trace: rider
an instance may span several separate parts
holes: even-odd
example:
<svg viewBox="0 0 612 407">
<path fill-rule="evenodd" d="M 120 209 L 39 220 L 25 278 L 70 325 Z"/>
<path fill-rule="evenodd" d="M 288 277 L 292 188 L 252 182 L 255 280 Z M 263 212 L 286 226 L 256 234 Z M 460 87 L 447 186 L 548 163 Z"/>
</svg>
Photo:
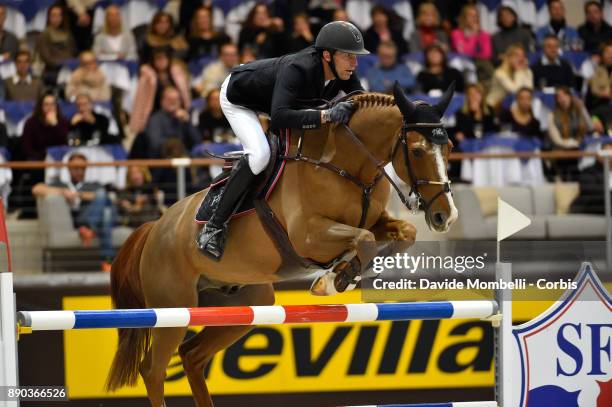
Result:
<svg viewBox="0 0 612 407">
<path fill-rule="evenodd" d="M 352 23 L 337 21 L 325 25 L 318 34 L 314 46 L 310 46 L 297 53 L 270 59 L 259 60 L 234 68 L 221 86 L 220 99 L 221 107 L 235 134 L 241 141 L 245 154 L 235 166 L 221 194 L 220 200 L 214 212 L 197 237 L 197 245 L 204 254 L 218 261 L 223 254 L 228 221 L 253 177 L 263 171 L 269 162 L 270 152 L 268 142 L 256 112 L 267 113 L 271 118 L 271 127 L 277 129 L 290 128 L 313 129 L 325 123 L 347 123 L 354 106 L 349 102 L 341 102 L 326 110 L 320 110 L 300 108 L 299 101 L 318 99 L 332 100 L 341 90 L 347 93 L 363 89 L 356 75 L 357 55 L 369 54 L 364 45 L 362 34 Z"/>
</svg>

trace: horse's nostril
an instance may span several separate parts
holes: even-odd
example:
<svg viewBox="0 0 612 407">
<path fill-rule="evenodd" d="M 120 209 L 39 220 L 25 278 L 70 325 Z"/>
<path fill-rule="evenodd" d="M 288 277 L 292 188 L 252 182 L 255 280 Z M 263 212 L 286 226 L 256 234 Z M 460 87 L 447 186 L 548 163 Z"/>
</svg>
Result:
<svg viewBox="0 0 612 407">
<path fill-rule="evenodd" d="M 433 216 L 434 223 L 437 225 L 443 225 L 446 221 L 446 217 L 443 213 L 439 212 L 435 212 Z"/>
</svg>

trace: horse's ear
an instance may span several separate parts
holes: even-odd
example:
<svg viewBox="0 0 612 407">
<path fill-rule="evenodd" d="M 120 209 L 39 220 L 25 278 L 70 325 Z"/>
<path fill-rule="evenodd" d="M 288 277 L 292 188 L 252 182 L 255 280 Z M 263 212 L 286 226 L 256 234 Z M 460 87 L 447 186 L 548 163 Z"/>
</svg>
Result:
<svg viewBox="0 0 612 407">
<path fill-rule="evenodd" d="M 416 109 L 415 106 L 405 95 L 402 88 L 398 82 L 399 81 L 395 81 L 393 89 L 394 99 L 395 97 L 395 102 L 399 108 L 404 118 L 406 119 L 410 116 L 412 116 Z"/>
<path fill-rule="evenodd" d="M 453 81 L 444 93 L 436 106 L 435 106 L 438 111 L 440 114 L 440 116 L 443 116 L 451 100 L 454 93 L 455 87 L 455 81 Z"/>
</svg>

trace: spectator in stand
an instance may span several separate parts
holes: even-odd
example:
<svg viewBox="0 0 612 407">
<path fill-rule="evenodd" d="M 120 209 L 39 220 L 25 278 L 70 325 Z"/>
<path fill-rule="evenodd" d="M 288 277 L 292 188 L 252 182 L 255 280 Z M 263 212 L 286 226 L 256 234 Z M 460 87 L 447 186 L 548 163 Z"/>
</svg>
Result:
<svg viewBox="0 0 612 407">
<path fill-rule="evenodd" d="M 612 99 L 612 39 L 602 45 L 599 60 L 594 73 L 589 82 L 589 91 L 587 97 L 587 105 L 591 111 L 600 107 L 610 107 L 610 103 Z"/>
<path fill-rule="evenodd" d="M 207 65 L 203 70 L 200 83 L 195 86 L 195 90 L 203 97 L 207 96 L 211 90 L 220 88 L 222 83 L 230 73 L 231 69 L 237 65 L 239 61 L 239 57 L 237 47 L 232 43 L 227 43 L 221 46 L 219 58 L 218 60 Z"/>
<path fill-rule="evenodd" d="M 0 62 L 11 60 L 15 57 L 19 49 L 19 41 L 16 36 L 12 33 L 4 29 L 4 26 L 6 18 L 6 5 L 0 5 Z"/>
<path fill-rule="evenodd" d="M 588 1 L 584 6 L 585 17 L 586 21 L 578 30 L 579 35 L 583 43 L 583 47 L 584 51 L 594 54 L 598 54 L 601 44 L 602 44 L 612 39 L 612 26 L 605 21 L 603 17 L 603 12 L 601 4 L 597 1 Z"/>
<path fill-rule="evenodd" d="M 481 29 L 480 24 L 479 12 L 475 5 L 469 4 L 464 6 L 458 19 L 458 28 L 454 29 L 451 34 L 451 38 L 453 49 L 459 54 L 473 59 L 477 69 L 478 78 L 483 81 L 490 80 L 493 70 L 493 65 L 491 64 L 492 52 L 491 37 L 487 32 Z"/>
<path fill-rule="evenodd" d="M 5 79 L 4 83 L 5 95 L 5 99 L 9 101 L 34 101 L 39 99 L 42 95 L 44 91 L 44 87 L 41 80 L 37 77 L 31 75 L 30 71 L 31 63 L 31 54 L 27 51 L 19 51 L 16 55 L 15 60 L 16 74 L 12 77 Z"/>
<path fill-rule="evenodd" d="M 484 91 L 481 85 L 477 84 L 470 84 L 466 86 L 465 95 L 465 100 L 462 108 L 456 113 L 456 125 L 454 135 L 457 146 L 466 139 L 482 138 L 485 134 L 495 132 L 498 130 L 494 113 L 492 108 L 485 104 Z"/>
<path fill-rule="evenodd" d="M 100 1 L 96 0 L 66 0 L 69 24 L 77 48 L 77 52 L 80 52 L 91 49 L 93 41 L 93 33 L 92 29 L 93 17 L 96 4 Z"/>
<path fill-rule="evenodd" d="M 52 146 L 63 145 L 67 145 L 67 137 L 69 129 L 69 123 L 61 113 L 56 99 L 54 95 L 47 93 L 38 100 L 32 115 L 25 123 L 23 133 L 21 137 L 21 143 L 26 160 L 33 161 L 43 161 L 47 153 L 47 148 Z"/>
<path fill-rule="evenodd" d="M 117 137 L 111 137 L 108 132 L 109 126 L 109 119 L 105 116 L 93 111 L 93 106 L 91 97 L 85 93 L 81 93 L 76 95 L 75 104 L 77 108 L 77 113 L 71 118 L 70 125 L 70 130 L 68 138 L 69 145 L 74 146 L 86 145 L 91 146 L 103 144 L 114 144 L 120 141 Z"/>
<path fill-rule="evenodd" d="M 605 214 L 605 200 L 604 187 L 607 183 L 604 180 L 604 171 L 603 158 L 599 155 L 594 165 L 581 170 L 578 176 L 578 181 L 580 190 L 579 194 L 570 206 L 570 213 L 596 214 L 598 215 Z M 612 144 L 608 143 L 601 148 L 608 152 L 612 151 Z"/>
<path fill-rule="evenodd" d="M 106 102 L 110 100 L 111 95 L 111 91 L 106 79 L 106 76 L 99 67 L 94 54 L 90 51 L 83 51 L 79 57 L 80 63 L 78 68 L 73 71 L 66 87 L 65 94 L 68 99 L 73 99 L 77 94 L 84 93 L 88 94 L 94 102 Z"/>
<path fill-rule="evenodd" d="M 565 10 L 564 3 L 560 0 L 548 0 L 548 7 L 550 18 L 549 25 L 539 28 L 536 33 L 536 37 L 538 48 L 543 46 L 544 39 L 548 34 L 552 34 L 558 37 L 562 50 L 580 50 L 582 46 L 580 38 L 576 29 L 567 25 L 565 18 Z"/>
<path fill-rule="evenodd" d="M 136 228 L 147 222 L 158 219 L 161 215 L 160 203 L 158 201 L 157 192 L 152 183 L 152 179 L 151 174 L 148 168 L 144 166 L 130 166 L 127 171 L 126 178 L 126 188 L 118 192 L 117 200 L 120 219 L 120 223 L 129 227 Z"/>
<path fill-rule="evenodd" d="M 201 138 L 196 130 L 189 121 L 190 117 L 188 111 L 181 106 L 181 97 L 179 92 L 175 87 L 167 86 L 163 91 L 160 105 L 160 109 L 152 114 L 148 122 L 145 132 L 148 158 L 158 158 L 162 157 L 162 147 L 167 140 L 172 139 L 176 139 L 181 142 L 188 151 L 199 142 Z"/>
<path fill-rule="evenodd" d="M 531 68 L 533 74 L 535 87 L 542 89 L 559 86 L 565 86 L 574 87 L 576 82 L 572 66 L 564 59 L 560 57 L 559 40 L 555 35 L 550 34 L 544 39 L 542 56 Z"/>
<path fill-rule="evenodd" d="M 98 183 L 85 180 L 87 164 L 87 159 L 83 154 L 75 153 L 68 158 L 70 178 L 67 184 L 57 178 L 48 184 L 40 183 L 36 184 L 31 191 L 35 197 L 43 197 L 53 194 L 58 194 L 63 196 L 70 207 L 74 225 L 78 230 L 83 246 L 87 247 L 91 246 L 93 237 L 98 236 L 101 250 L 104 260 L 101 266 L 102 271 L 110 271 L 110 267 L 114 253 L 112 242 L 112 228 L 116 221 L 116 211 L 103 186 Z M 106 212 L 110 212 L 112 216 L 106 216 Z"/>
<path fill-rule="evenodd" d="M 47 14 L 47 25 L 45 29 L 39 37 L 36 46 L 36 53 L 44 64 L 43 79 L 45 84 L 49 86 L 55 86 L 57 81 L 57 77 L 63 63 L 67 60 L 73 58 L 76 54 L 76 45 L 68 26 L 68 20 L 65 15 L 65 9 L 59 5 L 53 5 L 49 7 Z"/>
<path fill-rule="evenodd" d="M 190 34 L 188 38 L 188 46 L 187 61 L 197 61 L 204 57 L 217 57 L 220 53 L 220 49 L 223 44 L 231 42 L 229 36 L 223 32 L 216 31 L 213 24 L 212 8 L 208 7 L 201 7 L 196 10 L 191 21 L 190 30 Z"/>
<path fill-rule="evenodd" d="M 508 94 L 514 94 L 520 89 L 524 87 L 531 89 L 533 88 L 533 74 L 528 65 L 528 61 L 523 48 L 519 45 L 513 45 L 508 48 L 505 54 L 501 65 L 495 70 L 486 103 L 498 110 L 501 103 Z"/>
<path fill-rule="evenodd" d="M 308 14 L 304 13 L 298 13 L 293 18 L 293 32 L 289 39 L 288 48 L 288 52 L 297 52 L 308 46 L 313 44 L 314 40 L 314 36 L 311 30 Z"/>
<path fill-rule="evenodd" d="M 425 58 L 425 69 L 420 72 L 417 77 L 417 85 L 422 93 L 428 93 L 434 90 L 444 92 L 452 82 L 455 82 L 455 90 L 458 92 L 463 92 L 464 86 L 464 80 L 462 74 L 454 68 L 448 66 L 446 58 L 446 54 L 442 46 L 434 44 L 424 50 Z"/>
<path fill-rule="evenodd" d="M 239 61 L 240 64 L 245 64 L 249 62 L 256 61 L 257 57 L 255 50 L 250 47 L 246 46 L 240 50 L 240 54 Z"/>
<path fill-rule="evenodd" d="M 372 25 L 367 29 L 364 35 L 364 42 L 366 49 L 374 50 L 378 49 L 379 43 L 391 41 L 395 43 L 398 51 L 398 55 L 405 55 L 408 51 L 408 45 L 405 39 L 403 38 L 401 29 L 398 27 L 396 22 L 397 16 L 393 15 L 388 9 L 380 5 L 374 5 L 371 10 Z"/>
<path fill-rule="evenodd" d="M 137 134 L 144 130 L 151 112 L 159 109 L 162 92 L 165 87 L 171 86 L 176 88 L 180 93 L 180 101 L 183 109 L 188 111 L 191 105 L 191 99 L 188 74 L 182 65 L 172 60 L 172 50 L 169 46 L 153 49 L 151 59 L 148 63 L 141 66 L 140 73 L 130 120 L 129 126 L 133 134 Z"/>
<path fill-rule="evenodd" d="M 394 84 L 397 81 L 406 92 L 411 92 L 415 85 L 415 79 L 410 70 L 405 64 L 398 63 L 397 54 L 397 46 L 391 41 L 382 41 L 378 48 L 378 62 L 377 66 L 373 67 L 367 72 L 366 76 L 369 86 L 370 91 L 385 93 L 392 92 Z"/>
<path fill-rule="evenodd" d="M 416 20 L 416 28 L 411 36 L 409 46 L 411 52 L 421 52 L 428 47 L 435 44 L 440 45 L 447 49 L 449 48 L 449 40 L 447 34 L 441 27 L 440 16 L 437 8 L 433 2 L 422 2 L 418 9 L 418 14 Z"/>
<path fill-rule="evenodd" d="M 533 111 L 533 91 L 531 88 L 523 87 L 516 94 L 516 99 L 509 109 L 502 112 L 500 116 L 500 126 L 503 131 L 510 131 L 521 136 L 534 137 L 541 139 L 543 138 L 540 121 L 535 118 Z"/>
<path fill-rule="evenodd" d="M 277 17 L 271 19 L 268 7 L 265 3 L 256 3 L 250 11 L 240 32 L 239 37 L 238 46 L 241 51 L 246 47 L 250 48 L 255 52 L 257 59 L 275 57 L 279 56 L 284 54 L 284 47 L 285 41 L 283 20 Z"/>
<path fill-rule="evenodd" d="M 348 15 L 345 8 L 339 7 L 333 11 L 332 16 L 332 21 L 345 21 L 350 22 L 349 19 Z M 357 24 L 352 24 L 355 25 L 357 28 Z"/>
<path fill-rule="evenodd" d="M 94 40 L 93 51 L 99 61 L 137 60 L 137 54 L 136 41 L 131 31 L 123 29 L 121 14 L 119 7 L 116 5 L 109 5 L 105 11 L 105 21 L 102 30 L 96 35 Z"/>
<path fill-rule="evenodd" d="M 182 35 L 176 35 L 174 23 L 171 15 L 163 11 L 159 11 L 154 16 L 148 28 L 143 44 L 139 47 L 140 61 L 147 64 L 152 58 L 153 50 L 162 47 L 169 47 L 173 50 L 172 55 L 176 58 L 182 59 L 186 56 L 188 49 L 188 45 L 185 39 Z"/>
<path fill-rule="evenodd" d="M 220 101 L 220 89 L 212 89 L 206 97 L 206 106 L 199 116 L 199 123 L 198 128 L 204 142 L 227 143 L 237 144 L 239 142 L 235 136 L 231 127 L 221 108 Z"/>
<path fill-rule="evenodd" d="M 502 6 L 498 9 L 497 16 L 497 24 L 499 31 L 493 35 L 492 41 L 493 49 L 493 56 L 497 64 L 502 61 L 503 55 L 510 46 L 516 44 L 522 45 L 525 50 L 532 51 L 534 47 L 532 34 L 529 30 L 520 26 L 516 11 L 511 6 Z"/>
</svg>

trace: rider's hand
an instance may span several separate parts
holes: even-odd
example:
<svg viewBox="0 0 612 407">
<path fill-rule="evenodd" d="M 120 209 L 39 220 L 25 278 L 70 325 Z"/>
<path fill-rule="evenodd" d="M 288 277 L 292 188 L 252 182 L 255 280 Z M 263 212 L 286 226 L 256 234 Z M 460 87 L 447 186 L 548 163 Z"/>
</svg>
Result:
<svg viewBox="0 0 612 407">
<path fill-rule="evenodd" d="M 334 123 L 342 123 L 346 124 L 349 120 L 354 107 L 353 103 L 348 101 L 344 101 L 346 102 L 341 102 L 331 108 L 332 109 L 327 110 L 324 116 L 328 119 L 327 121 Z"/>
</svg>

